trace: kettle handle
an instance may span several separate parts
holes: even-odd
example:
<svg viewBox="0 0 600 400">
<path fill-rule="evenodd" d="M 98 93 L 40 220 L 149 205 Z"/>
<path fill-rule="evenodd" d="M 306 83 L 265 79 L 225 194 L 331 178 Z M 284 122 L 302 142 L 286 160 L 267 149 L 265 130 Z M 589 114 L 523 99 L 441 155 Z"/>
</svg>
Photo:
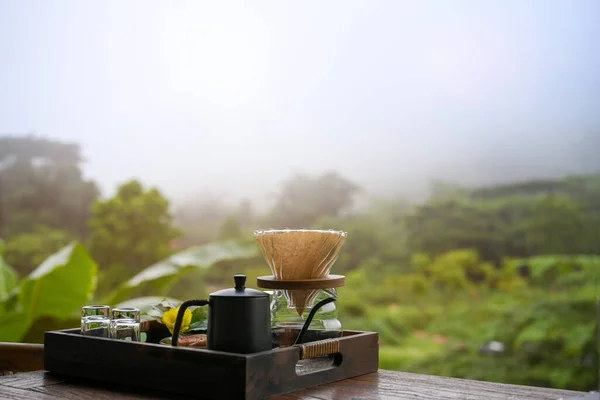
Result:
<svg viewBox="0 0 600 400">
<path fill-rule="evenodd" d="M 177 346 L 184 314 L 186 309 L 192 306 L 205 306 L 211 303 L 207 300 L 194 299 L 185 301 L 180 305 L 176 319 L 174 327 L 173 332 L 171 343 L 173 347 Z"/>
</svg>

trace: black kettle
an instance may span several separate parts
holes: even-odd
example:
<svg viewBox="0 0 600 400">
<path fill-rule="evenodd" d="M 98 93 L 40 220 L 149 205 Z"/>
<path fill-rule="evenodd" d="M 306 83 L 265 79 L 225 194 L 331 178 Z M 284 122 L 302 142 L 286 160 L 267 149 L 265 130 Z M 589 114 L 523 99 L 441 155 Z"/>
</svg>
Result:
<svg viewBox="0 0 600 400">
<path fill-rule="evenodd" d="M 260 352 L 272 349 L 270 299 L 268 293 L 245 287 L 246 275 L 234 275 L 235 288 L 221 290 L 209 295 L 209 300 L 200 300 L 196 299 L 185 301 L 181 305 L 175 322 L 171 344 L 177 347 L 184 312 L 188 307 L 209 305 L 207 337 L 207 349 L 212 350 L 244 354 Z"/>
</svg>

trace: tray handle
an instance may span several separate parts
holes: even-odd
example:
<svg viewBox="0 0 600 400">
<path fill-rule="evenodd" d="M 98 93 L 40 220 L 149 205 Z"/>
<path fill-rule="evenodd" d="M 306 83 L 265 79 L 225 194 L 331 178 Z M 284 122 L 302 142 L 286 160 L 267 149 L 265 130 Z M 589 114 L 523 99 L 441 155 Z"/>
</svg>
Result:
<svg viewBox="0 0 600 400">
<path fill-rule="evenodd" d="M 303 344 L 297 345 L 300 349 L 300 359 L 302 360 L 324 356 L 334 354 L 340 352 L 340 344 L 339 337 L 335 339 L 326 339 L 318 341 L 311 342 Z"/>
</svg>

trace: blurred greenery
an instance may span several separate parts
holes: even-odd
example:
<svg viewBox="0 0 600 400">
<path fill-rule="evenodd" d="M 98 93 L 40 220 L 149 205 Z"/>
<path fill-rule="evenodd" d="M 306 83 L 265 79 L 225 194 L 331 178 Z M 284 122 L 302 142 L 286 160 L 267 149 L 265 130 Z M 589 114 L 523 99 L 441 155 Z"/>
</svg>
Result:
<svg viewBox="0 0 600 400">
<path fill-rule="evenodd" d="M 181 293 L 180 289 L 172 290 L 173 285 L 195 270 L 209 269 L 219 262 L 257 257 L 258 249 L 254 244 L 240 241 L 221 241 L 192 247 L 175 254 L 148 267 L 120 285 L 104 299 L 105 303 L 115 304 L 132 298 L 157 293 L 168 295 L 170 293 Z M 197 286 L 192 289 L 198 290 Z"/>
<path fill-rule="evenodd" d="M 94 302 L 135 305 L 143 309 L 167 297 L 172 301 L 204 297 L 214 290 L 232 286 L 232 274 L 247 273 L 249 286 L 256 287 L 256 276 L 271 274 L 252 236 L 252 229 L 298 227 L 346 230 L 349 236 L 332 272 L 346 274 L 346 286 L 339 289 L 339 316 L 344 328 L 377 331 L 380 336 L 380 367 L 427 374 L 587 391 L 599 388 L 599 369 L 597 282 L 600 271 L 600 174 L 472 188 L 435 181 L 429 199 L 415 204 L 400 198 L 372 199 L 367 206 L 355 207 L 355 197 L 362 189 L 332 171 L 318 176 L 295 176 L 284 182 L 273 206 L 261 214 L 254 211 L 247 199 L 230 208 L 218 199 L 202 196 L 181 206 L 172 217 L 168 200 L 156 189 L 146 189 L 134 179 L 122 184 L 111 199 L 96 198 L 93 182 L 83 181 L 78 171 L 79 153 L 77 146 L 33 139 L 4 138 L 0 150 L 0 232 L 5 242 L 0 241 L 0 340 L 42 342 L 44 330 L 78 326 L 80 306 Z"/>
<path fill-rule="evenodd" d="M 7 239 L 7 246 L 11 249 L 5 254 L 19 274 L 25 275 L 33 270 L 40 262 L 40 254 L 44 253 L 42 259 L 74 239 L 84 241 L 88 234 L 88 221 L 91 214 L 91 205 L 98 195 L 98 189 L 94 182 L 83 178 L 80 166 L 83 161 L 78 144 L 59 142 L 43 138 L 11 136 L 0 137 L 0 237 Z M 20 233 L 25 235 L 15 239 Z"/>
<path fill-rule="evenodd" d="M 382 352 L 382 364 L 406 371 L 510 383 L 587 390 L 597 387 L 598 381 L 597 322 L 595 318 L 596 290 L 593 279 L 600 267 L 600 259 L 586 256 L 545 256 L 508 260 L 499 269 L 482 260 L 474 250 L 455 250 L 425 261 L 416 259 L 410 272 L 396 275 L 380 275 L 375 264 L 349 272 L 347 287 L 340 290 L 340 314 L 347 317 L 345 327 L 380 331 L 382 349 L 395 347 L 396 351 Z M 485 346 L 495 341 L 501 343 L 504 348 L 500 353 L 486 350 Z M 522 267 L 531 271 L 527 279 L 521 275 Z M 411 356 L 407 356 L 399 350 L 406 349 Z M 476 282 L 469 276 L 477 276 Z"/>
<path fill-rule="evenodd" d="M 90 228 L 90 236 L 88 242 L 90 251 L 95 260 L 102 266 L 100 284 L 98 289 L 100 294 L 107 294 L 112 288 L 143 269 L 150 264 L 168 256 L 171 252 L 170 243 L 180 235 L 180 231 L 172 225 L 172 217 L 169 211 L 169 203 L 157 189 L 153 188 L 146 191 L 138 181 L 133 180 L 119 186 L 115 196 L 106 200 L 97 199 L 92 208 L 92 213 L 89 224 Z"/>
<path fill-rule="evenodd" d="M 18 341 L 26 335 L 30 328 L 39 318 L 50 317 L 58 320 L 72 318 L 80 309 L 81 305 L 89 301 L 96 287 L 97 267 L 85 248 L 81 244 L 73 242 L 48 258 L 38 267 L 19 282 L 18 286 L 11 293 L 0 305 L 0 327 L 0 341 Z"/>
<path fill-rule="evenodd" d="M 66 232 L 59 230 L 49 228 L 45 226 L 39 226 L 34 231 L 21 233 L 12 236 L 6 247 L 6 262 L 10 264 L 14 269 L 24 274 L 28 273 L 36 266 L 42 263 L 48 255 L 63 247 L 72 241 L 73 237 Z"/>
<path fill-rule="evenodd" d="M 4 253 L 4 249 L 5 245 L 3 240 L 0 239 L 0 302 L 6 300 L 10 295 L 12 291 L 17 285 L 17 275 L 13 268 L 8 264 L 5 261 L 3 257 Z"/>
</svg>

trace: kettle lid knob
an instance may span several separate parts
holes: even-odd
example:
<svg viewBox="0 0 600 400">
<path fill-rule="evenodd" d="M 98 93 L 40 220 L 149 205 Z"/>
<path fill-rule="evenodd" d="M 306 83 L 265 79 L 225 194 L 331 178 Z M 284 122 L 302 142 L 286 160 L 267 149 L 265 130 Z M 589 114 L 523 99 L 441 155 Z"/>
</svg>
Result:
<svg viewBox="0 0 600 400">
<path fill-rule="evenodd" d="M 247 279 L 246 275 L 242 274 L 238 274 L 234 276 L 235 288 L 231 288 L 220 290 L 211 294 L 210 294 L 209 298 L 221 297 L 236 298 L 270 298 L 268 293 L 250 288 L 246 288 L 245 284 Z"/>
<path fill-rule="evenodd" d="M 235 290 L 238 291 L 243 291 L 245 288 L 246 279 L 246 275 L 241 274 L 238 274 L 234 275 L 235 286 Z"/>
</svg>

